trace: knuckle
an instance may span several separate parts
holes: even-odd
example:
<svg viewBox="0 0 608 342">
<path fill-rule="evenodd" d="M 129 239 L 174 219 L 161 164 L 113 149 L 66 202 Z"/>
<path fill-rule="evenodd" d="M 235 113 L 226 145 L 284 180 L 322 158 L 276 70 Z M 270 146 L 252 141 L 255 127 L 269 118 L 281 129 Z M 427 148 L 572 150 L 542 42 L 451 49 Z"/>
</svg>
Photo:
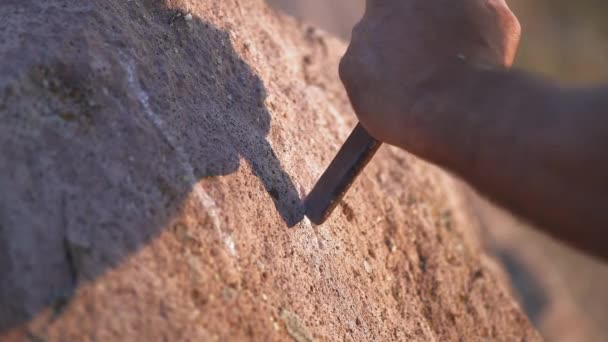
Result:
<svg viewBox="0 0 608 342">
<path fill-rule="evenodd" d="M 350 100 L 358 116 L 365 116 L 366 108 L 369 107 L 370 97 L 373 97 L 373 92 L 374 86 L 377 72 L 373 72 L 374 68 L 370 59 L 374 60 L 370 55 L 370 50 L 364 41 L 353 41 L 345 54 L 341 60 L 338 67 L 339 76 L 342 82 Z"/>
<path fill-rule="evenodd" d="M 360 21 L 354 25 L 351 34 L 351 36 L 354 37 L 358 36 L 360 34 L 362 26 L 362 21 Z"/>
<path fill-rule="evenodd" d="M 341 80 L 347 88 L 347 89 L 353 87 L 357 80 L 357 73 L 358 65 L 356 53 L 354 50 L 357 49 L 351 45 L 341 60 L 339 64 L 339 75 Z"/>
<path fill-rule="evenodd" d="M 367 21 L 365 17 L 358 22 L 354 25 L 352 30 L 351 33 L 351 39 L 354 40 L 360 40 L 364 36 L 367 26 Z"/>
<path fill-rule="evenodd" d="M 517 51 L 521 36 L 521 26 L 519 21 L 515 15 L 511 10 L 505 0 L 484 0 L 487 7 L 493 14 L 495 18 L 495 22 L 498 26 L 501 37 L 499 38 L 502 45 L 501 55 L 503 58 L 503 64 L 510 67 L 513 62 Z"/>
<path fill-rule="evenodd" d="M 350 66 L 350 55 L 348 51 L 347 52 L 342 58 L 340 61 L 339 66 L 339 75 L 342 81 L 345 83 L 349 80 Z"/>
<path fill-rule="evenodd" d="M 516 51 L 520 41 L 522 32 L 521 24 L 515 15 L 505 4 L 500 13 L 499 11 L 504 30 L 505 38 L 506 38 L 505 42 L 507 45 L 507 56 L 511 63 L 515 56 Z"/>
<path fill-rule="evenodd" d="M 365 98 L 366 91 L 364 90 L 366 82 L 363 74 L 360 69 L 360 64 L 357 57 L 348 51 L 347 53 L 340 62 L 339 67 L 339 75 L 352 105 L 360 119 L 365 115 Z"/>
<path fill-rule="evenodd" d="M 517 18 L 512 12 L 511 14 L 511 36 L 517 40 L 519 40 L 521 36 L 522 32 L 522 27 L 520 22 Z"/>
<path fill-rule="evenodd" d="M 488 0 L 488 4 L 497 14 L 501 22 L 501 24 L 506 30 L 509 34 L 517 36 L 521 35 L 521 26 L 519 21 L 508 5 L 504 0 Z"/>
</svg>

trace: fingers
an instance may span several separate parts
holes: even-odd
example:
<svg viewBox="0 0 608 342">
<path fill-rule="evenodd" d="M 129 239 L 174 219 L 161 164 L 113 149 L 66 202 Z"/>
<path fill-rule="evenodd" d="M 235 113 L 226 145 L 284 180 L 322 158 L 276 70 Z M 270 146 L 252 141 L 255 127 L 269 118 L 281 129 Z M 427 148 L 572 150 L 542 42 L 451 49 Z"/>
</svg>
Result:
<svg viewBox="0 0 608 342">
<path fill-rule="evenodd" d="M 494 3 L 495 3 L 496 9 L 501 22 L 501 26 L 503 27 L 505 40 L 504 44 L 506 48 L 504 52 L 505 58 L 505 62 L 509 67 L 513 64 L 517 51 L 521 37 L 521 33 L 522 31 L 520 22 L 504 0 L 489 0 Z"/>
<path fill-rule="evenodd" d="M 366 0 L 366 12 L 368 13 L 379 9 L 383 9 L 388 7 L 397 5 L 406 1 L 407 0 Z"/>
<path fill-rule="evenodd" d="M 375 7 L 378 6 L 386 5 L 388 3 L 396 1 L 394 0 L 366 0 L 366 9 L 370 9 Z"/>
<path fill-rule="evenodd" d="M 358 49 L 352 45 L 351 45 L 341 60 L 339 66 L 339 76 L 352 103 L 355 108 L 358 109 L 362 107 L 360 102 L 363 97 L 363 89 L 367 79 L 366 76 L 366 67 L 361 59 L 360 51 L 352 51 Z"/>
<path fill-rule="evenodd" d="M 497 38 L 492 39 L 497 44 L 500 51 L 500 56 L 502 56 L 502 64 L 508 67 L 513 64 L 518 48 L 521 35 L 521 26 L 518 20 L 507 4 L 505 0 L 484 0 L 486 9 L 492 14 L 486 17 L 492 21 L 484 23 L 487 26 L 492 27 L 496 27 L 497 30 L 496 37 L 501 37 L 501 39 Z"/>
</svg>

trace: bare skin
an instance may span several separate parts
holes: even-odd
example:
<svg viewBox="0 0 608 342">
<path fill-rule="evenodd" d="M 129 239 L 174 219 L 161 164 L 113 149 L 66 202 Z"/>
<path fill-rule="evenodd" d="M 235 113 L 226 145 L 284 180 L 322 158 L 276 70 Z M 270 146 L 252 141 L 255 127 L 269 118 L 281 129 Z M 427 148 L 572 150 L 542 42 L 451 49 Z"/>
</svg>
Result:
<svg viewBox="0 0 608 342">
<path fill-rule="evenodd" d="M 351 44 L 340 65 L 340 75 L 361 123 L 377 139 L 398 146 L 454 172 L 496 203 L 529 220 L 551 235 L 596 256 L 608 261 L 608 117 L 608 87 L 567 88 L 525 72 L 508 69 L 513 62 L 519 41 L 520 29 L 518 21 L 503 0 L 367 0 L 366 15 L 354 30 Z"/>
</svg>

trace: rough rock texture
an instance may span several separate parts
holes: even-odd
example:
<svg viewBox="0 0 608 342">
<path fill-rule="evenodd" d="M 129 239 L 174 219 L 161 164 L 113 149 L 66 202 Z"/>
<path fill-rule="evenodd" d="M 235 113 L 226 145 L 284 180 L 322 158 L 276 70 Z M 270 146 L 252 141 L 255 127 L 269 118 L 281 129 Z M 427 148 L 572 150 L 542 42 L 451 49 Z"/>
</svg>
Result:
<svg viewBox="0 0 608 342">
<path fill-rule="evenodd" d="M 262 1 L 4 0 L 0 6 L 0 245 L 0 334 L 3 340 L 63 341 L 72 340 L 365 340 L 536 340 L 538 336 L 512 297 L 502 271 L 486 256 L 479 240 L 478 224 L 457 191 L 460 185 L 440 171 L 396 149 L 384 147 L 326 225 L 313 227 L 302 215 L 301 197 L 310 189 L 355 123 L 335 71 L 344 44 L 274 13 Z"/>
<path fill-rule="evenodd" d="M 547 340 L 556 342 L 585 341 L 608 341 L 608 264 L 593 259 L 534 230 L 531 225 L 495 208 L 477 194 L 471 193 L 470 201 L 481 219 L 485 240 L 489 250 L 495 253 L 508 272 L 514 289 L 530 319 Z M 519 18 L 524 29 L 522 42 L 517 59 L 517 67 L 544 73 L 570 84 L 585 82 L 605 82 L 608 78 L 605 57 L 608 52 L 608 31 L 605 18 L 607 3 L 601 0 L 572 1 L 562 0 L 506 0 Z M 363 13 L 364 0 L 268 0 L 274 5 L 304 20 L 313 22 L 343 37 L 348 37 L 353 26 Z"/>
</svg>

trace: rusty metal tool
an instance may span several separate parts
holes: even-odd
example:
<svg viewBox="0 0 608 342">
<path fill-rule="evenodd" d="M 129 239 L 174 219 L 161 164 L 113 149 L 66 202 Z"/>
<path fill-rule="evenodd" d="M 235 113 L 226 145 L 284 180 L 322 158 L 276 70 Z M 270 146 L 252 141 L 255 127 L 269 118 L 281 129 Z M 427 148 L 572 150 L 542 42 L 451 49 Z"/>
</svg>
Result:
<svg viewBox="0 0 608 342">
<path fill-rule="evenodd" d="M 339 151 L 325 172 L 305 200 L 306 216 L 315 224 L 319 225 L 325 222 L 342 199 L 357 177 L 362 171 L 378 150 L 382 143 L 371 136 L 359 123 Z"/>
</svg>

